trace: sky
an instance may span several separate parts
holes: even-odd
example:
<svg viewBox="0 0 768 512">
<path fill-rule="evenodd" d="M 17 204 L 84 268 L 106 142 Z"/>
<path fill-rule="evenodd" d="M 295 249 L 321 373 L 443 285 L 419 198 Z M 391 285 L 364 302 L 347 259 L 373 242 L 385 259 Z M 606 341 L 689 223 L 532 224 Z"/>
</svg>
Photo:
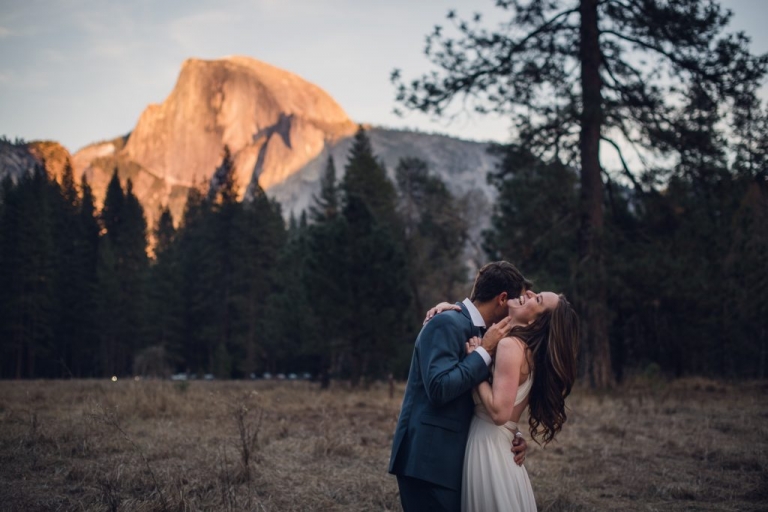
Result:
<svg viewBox="0 0 768 512">
<path fill-rule="evenodd" d="M 161 102 L 171 93 L 183 61 L 189 57 L 212 59 L 232 55 L 247 55 L 295 73 L 326 90 L 355 122 L 443 133 L 466 139 L 506 141 L 509 137 L 509 120 L 492 115 L 466 114 L 449 121 L 410 111 L 400 118 L 393 113 L 395 90 L 388 77 L 398 67 L 407 80 L 432 69 L 423 53 L 424 39 L 436 23 L 444 25 L 447 11 L 455 8 L 460 17 L 469 18 L 476 12 L 482 13 L 489 27 L 501 22 L 503 11 L 494 7 L 494 0 L 101 0 L 0 0 L 0 135 L 28 140 L 55 139 L 73 152 L 90 143 L 129 133 L 148 104 Z M 752 53 L 768 53 L 768 33 L 763 26 L 768 18 L 768 0 L 721 0 L 722 5 L 734 11 L 732 30 L 743 30 L 752 38 Z"/>
</svg>

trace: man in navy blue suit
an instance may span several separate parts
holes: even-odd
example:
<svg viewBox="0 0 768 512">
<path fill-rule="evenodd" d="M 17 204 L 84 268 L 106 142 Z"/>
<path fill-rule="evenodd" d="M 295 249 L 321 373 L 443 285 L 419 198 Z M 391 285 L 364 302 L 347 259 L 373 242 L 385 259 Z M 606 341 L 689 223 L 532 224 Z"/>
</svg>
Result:
<svg viewBox="0 0 768 512">
<path fill-rule="evenodd" d="M 501 261 L 487 264 L 478 272 L 470 297 L 459 304 L 461 311 L 447 311 L 436 316 L 426 323 L 416 340 L 406 389 L 393 442 L 389 471 L 397 477 L 404 512 L 439 511 L 459 511 L 461 502 L 461 484 L 465 447 L 474 406 L 471 394 L 473 388 L 490 376 L 489 366 L 499 340 L 509 333 L 508 300 L 518 297 L 532 286 L 512 263 Z M 483 336 L 482 346 L 467 356 L 465 344 L 473 336 Z M 514 448 L 518 462 L 524 455 L 526 446 L 524 441 Z M 490 326 L 484 337 L 483 332 Z"/>
</svg>

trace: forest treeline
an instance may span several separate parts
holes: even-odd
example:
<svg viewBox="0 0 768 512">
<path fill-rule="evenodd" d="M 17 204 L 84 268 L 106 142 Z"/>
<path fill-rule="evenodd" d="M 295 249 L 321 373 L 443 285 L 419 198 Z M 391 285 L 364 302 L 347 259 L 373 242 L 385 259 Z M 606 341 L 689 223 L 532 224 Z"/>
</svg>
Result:
<svg viewBox="0 0 768 512">
<path fill-rule="evenodd" d="M 359 131 L 339 181 L 334 161 L 329 158 L 320 190 L 311 209 L 285 223 L 279 205 L 257 188 L 246 201 L 238 201 L 240 184 L 235 182 L 231 155 L 227 149 L 208 190 L 191 189 L 182 218 L 176 223 L 167 209 L 162 211 L 156 226 L 148 227 L 129 179 L 123 187 L 116 171 L 108 186 L 103 206 L 98 212 L 86 179 L 77 184 L 69 166 L 58 183 L 41 167 L 15 182 L 8 178 L 3 182 L 0 204 L 0 377 L 11 378 L 167 375 L 173 372 L 209 373 L 224 378 L 283 372 L 308 372 L 326 381 L 332 375 L 354 381 L 403 371 L 424 308 L 446 298 L 463 295 L 468 275 L 462 257 L 467 225 L 456 199 L 422 161 L 406 158 L 399 163 L 394 184 L 372 150 L 366 132 Z"/>
<path fill-rule="evenodd" d="M 325 383 L 331 377 L 350 379 L 353 385 L 393 373 L 403 379 L 424 311 L 438 301 L 464 299 L 472 281 L 463 257 L 468 225 L 479 220 L 467 218 L 463 205 L 421 159 L 401 159 L 391 181 L 363 130 L 358 131 L 339 180 L 334 160 L 329 159 L 311 209 L 285 222 L 279 205 L 257 188 L 250 199 L 241 202 L 228 150 L 208 190 L 191 189 L 183 216 L 177 223 L 165 208 L 156 226 L 148 227 L 129 179 L 123 188 L 116 172 L 109 184 L 102 209 L 98 210 L 86 179 L 76 184 L 71 167 L 58 182 L 41 167 L 16 182 L 7 177 L 0 193 L 0 374 L 4 378 L 52 378 L 157 375 L 186 372 L 238 379 L 270 372 L 308 372 Z M 611 357 L 618 380 L 628 371 L 741 378 L 765 377 L 768 288 L 768 186 L 765 168 L 731 162 L 719 150 L 720 157 L 686 163 L 659 186 L 632 187 L 609 179 L 605 197 Z M 501 163 L 488 178 L 500 191 L 484 246 L 489 258 L 513 261 L 542 290 L 562 291 L 578 302 L 589 299 L 574 297 L 573 274 L 576 263 L 578 172 L 569 166 L 545 163 L 517 145 L 496 146 Z"/>
</svg>

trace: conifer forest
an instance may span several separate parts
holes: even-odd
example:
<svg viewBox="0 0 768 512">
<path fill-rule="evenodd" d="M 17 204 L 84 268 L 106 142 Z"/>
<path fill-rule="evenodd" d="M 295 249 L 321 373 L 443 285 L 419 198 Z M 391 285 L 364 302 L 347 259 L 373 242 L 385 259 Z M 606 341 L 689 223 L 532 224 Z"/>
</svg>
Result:
<svg viewBox="0 0 768 512">
<path fill-rule="evenodd" d="M 156 226 L 148 227 L 128 180 L 123 188 L 116 174 L 110 183 L 102 209 L 97 209 L 87 180 L 76 183 L 69 168 L 59 183 L 40 169 L 16 182 L 4 181 L 0 206 L 0 321 L 3 378 L 75 378 L 143 375 L 165 377 L 177 372 L 245 379 L 267 373 L 308 373 L 317 379 L 344 378 L 356 384 L 389 375 L 404 379 L 414 340 L 426 310 L 441 300 L 461 300 L 469 294 L 472 276 L 461 258 L 468 224 L 472 222 L 444 184 L 420 159 L 402 159 L 391 182 L 361 129 L 344 167 L 344 178 L 337 179 L 336 163 L 330 158 L 312 208 L 286 222 L 278 205 L 259 190 L 251 200 L 239 201 L 230 158 L 225 152 L 211 189 L 191 191 L 183 217 L 176 222 L 165 209 Z M 768 202 L 765 173 L 713 164 L 695 175 L 672 176 L 663 190 L 635 190 L 609 181 L 605 196 L 605 252 L 610 321 L 610 354 L 615 379 L 621 380 L 626 371 L 736 378 L 765 377 L 767 300 Z M 517 146 L 497 147 L 503 155 L 499 169 L 488 178 L 500 189 L 491 228 L 484 234 L 488 258 L 514 261 L 535 283 L 536 289 L 573 293 L 573 269 L 576 264 L 578 174 L 567 166 L 544 163 Z"/>
</svg>

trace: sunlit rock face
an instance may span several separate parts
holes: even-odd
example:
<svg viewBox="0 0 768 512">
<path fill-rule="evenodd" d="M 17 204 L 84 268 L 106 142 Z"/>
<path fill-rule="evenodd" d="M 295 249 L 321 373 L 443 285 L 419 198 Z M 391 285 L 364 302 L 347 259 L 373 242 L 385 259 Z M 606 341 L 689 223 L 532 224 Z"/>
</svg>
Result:
<svg viewBox="0 0 768 512">
<path fill-rule="evenodd" d="M 72 157 L 67 149 L 56 141 L 35 141 L 27 145 L 32 155 L 39 161 L 43 163 L 49 175 L 55 179 L 61 184 L 66 165 L 71 165 Z"/>
<path fill-rule="evenodd" d="M 216 60 L 190 59 L 184 62 L 176 84 L 170 95 L 160 104 L 149 105 L 141 115 L 135 128 L 125 140 L 118 139 L 89 146 L 75 154 L 75 168 L 92 180 L 97 197 L 102 197 L 107 182 L 117 166 L 121 180 L 131 178 L 135 192 L 145 207 L 150 225 L 163 205 L 169 205 L 176 219 L 180 218 L 189 187 L 206 187 L 221 161 L 224 147 L 228 146 L 233 156 L 241 196 L 246 196 L 256 182 L 266 189 L 285 180 L 321 153 L 325 146 L 354 133 L 356 126 L 334 100 L 320 88 L 291 73 L 251 58 L 235 56 Z"/>
<path fill-rule="evenodd" d="M 231 57 L 212 61 L 189 59 L 183 65 L 175 88 L 162 104 L 149 106 L 141 116 L 124 149 L 126 157 L 136 162 L 156 176 L 171 183 L 190 186 L 194 183 L 207 182 L 220 162 L 224 145 L 228 146 L 236 159 L 239 182 L 244 188 L 256 177 L 264 189 L 282 181 L 318 154 L 326 142 L 353 133 L 355 126 L 336 102 L 318 87 L 291 73 L 247 57 Z"/>
</svg>

